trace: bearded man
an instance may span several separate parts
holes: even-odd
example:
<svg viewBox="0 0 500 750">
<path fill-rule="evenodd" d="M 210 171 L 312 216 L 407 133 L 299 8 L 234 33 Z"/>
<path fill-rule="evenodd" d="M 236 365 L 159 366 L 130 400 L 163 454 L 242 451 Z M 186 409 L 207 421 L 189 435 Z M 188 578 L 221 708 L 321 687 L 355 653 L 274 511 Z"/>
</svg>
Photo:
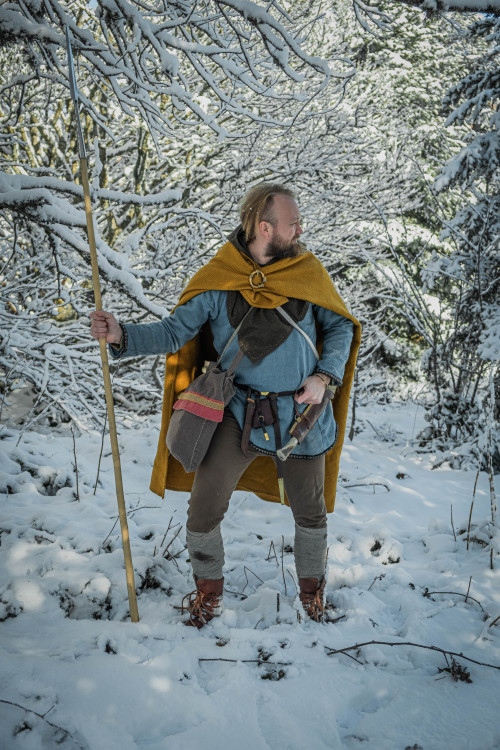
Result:
<svg viewBox="0 0 500 750">
<path fill-rule="evenodd" d="M 163 497 L 165 489 L 191 491 L 185 535 L 197 590 L 185 597 L 189 617 L 186 624 L 201 628 L 222 610 L 224 552 L 221 525 L 234 489 L 246 489 L 266 500 L 279 501 L 278 469 L 295 522 L 294 555 L 302 605 L 307 615 L 315 621 L 323 620 L 327 546 L 327 513 L 333 509 L 339 458 L 343 440 L 349 395 L 360 337 L 360 326 L 341 300 L 323 264 L 298 241 L 303 232 L 298 204 L 293 192 L 280 184 L 263 183 L 248 191 L 240 207 L 241 223 L 214 257 L 193 276 L 171 315 L 160 322 L 136 325 L 119 323 L 110 312 L 92 312 L 91 332 L 95 339 L 104 337 L 114 357 L 167 354 L 162 426 L 150 489 Z M 236 393 L 227 406 L 197 472 L 187 474 L 166 448 L 166 434 L 175 399 L 193 379 L 205 353 L 207 327 L 217 353 L 224 352 L 220 368 L 226 369 L 240 349 L 244 355 L 235 372 Z M 330 382 L 338 387 L 332 406 L 325 409 L 314 426 L 285 462 L 277 457 L 277 449 L 289 439 L 288 431 L 302 405 L 320 404 Z M 274 396 L 275 423 L 263 416 L 265 399 Z M 245 421 L 249 402 L 260 407 L 255 419 Z M 245 317 L 236 337 L 225 350 L 228 340 Z M 317 343 L 322 355 L 314 354 Z M 285 318 L 276 308 L 286 311 Z"/>
</svg>

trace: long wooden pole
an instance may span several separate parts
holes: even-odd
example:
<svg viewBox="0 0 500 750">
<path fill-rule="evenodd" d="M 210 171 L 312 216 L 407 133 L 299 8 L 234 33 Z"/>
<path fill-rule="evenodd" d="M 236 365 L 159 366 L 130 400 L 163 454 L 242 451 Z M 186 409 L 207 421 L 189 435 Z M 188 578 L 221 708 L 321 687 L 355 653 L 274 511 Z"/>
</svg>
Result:
<svg viewBox="0 0 500 750">
<path fill-rule="evenodd" d="M 105 338 L 100 338 L 99 341 L 110 437 L 113 461 L 118 508 L 124 556 L 129 603 L 132 622 L 139 622 L 139 616 L 136 595 L 128 525 L 125 505 L 119 448 L 117 436 L 116 424 L 107 348 Z M 84 194 L 85 209 L 92 270 L 92 279 L 96 311 L 102 310 L 102 303 L 96 245 L 90 195 L 88 176 L 87 160 L 83 157 L 80 161 L 82 183 Z"/>
<path fill-rule="evenodd" d="M 125 505 L 119 448 L 117 436 L 116 424 L 107 348 L 105 338 L 100 338 L 99 342 L 110 436 L 114 469 L 116 491 L 124 557 L 129 604 L 132 622 L 138 622 L 139 620 L 127 518 Z M 93 287 L 96 311 L 102 311 L 102 303 L 98 262 L 88 175 L 88 170 L 85 145 L 80 120 L 78 101 L 78 91 L 75 78 L 69 30 L 66 28 L 68 56 L 68 63 L 70 75 L 70 86 L 75 108 L 79 143 L 81 178 L 83 189 L 87 229 L 91 261 Z"/>
</svg>

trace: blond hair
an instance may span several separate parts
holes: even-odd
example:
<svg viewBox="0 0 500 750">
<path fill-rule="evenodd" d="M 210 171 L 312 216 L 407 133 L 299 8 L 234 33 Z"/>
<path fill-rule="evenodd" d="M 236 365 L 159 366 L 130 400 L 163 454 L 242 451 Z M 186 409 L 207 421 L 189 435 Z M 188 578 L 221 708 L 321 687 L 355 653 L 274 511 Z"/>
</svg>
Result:
<svg viewBox="0 0 500 750">
<path fill-rule="evenodd" d="M 267 221 L 273 224 L 275 219 L 272 208 L 274 196 L 278 194 L 284 195 L 295 199 L 295 195 L 292 190 L 278 183 L 262 183 L 249 190 L 242 200 L 240 207 L 240 218 L 242 227 L 245 232 L 246 241 L 249 242 L 256 237 L 258 225 L 262 221 Z"/>
</svg>

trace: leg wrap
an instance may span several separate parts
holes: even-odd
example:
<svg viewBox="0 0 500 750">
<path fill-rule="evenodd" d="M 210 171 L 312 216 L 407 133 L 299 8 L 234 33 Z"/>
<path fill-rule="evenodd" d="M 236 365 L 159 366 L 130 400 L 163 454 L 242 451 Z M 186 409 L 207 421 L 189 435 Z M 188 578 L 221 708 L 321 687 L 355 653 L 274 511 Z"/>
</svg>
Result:
<svg viewBox="0 0 500 750">
<path fill-rule="evenodd" d="M 295 548 L 294 546 L 296 571 L 299 578 L 316 578 L 320 583 L 325 575 L 326 565 L 327 543 L 327 528 L 306 528 L 295 524 Z"/>
<path fill-rule="evenodd" d="M 215 528 L 208 532 L 193 532 L 186 528 L 186 538 L 188 550 L 194 575 L 196 579 L 210 580 L 220 580 L 223 576 L 224 554 L 223 542 L 219 523 Z"/>
</svg>

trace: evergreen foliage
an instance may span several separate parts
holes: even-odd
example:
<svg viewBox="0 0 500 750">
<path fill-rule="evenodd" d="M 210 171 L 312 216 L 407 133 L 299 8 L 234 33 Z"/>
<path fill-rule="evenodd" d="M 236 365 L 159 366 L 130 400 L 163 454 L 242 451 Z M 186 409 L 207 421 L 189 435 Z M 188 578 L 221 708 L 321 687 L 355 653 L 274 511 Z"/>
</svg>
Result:
<svg viewBox="0 0 500 750">
<path fill-rule="evenodd" d="M 500 39 L 500 18 L 480 17 L 470 25 L 467 33 L 481 51 L 473 57 L 472 71 L 449 90 L 444 103 L 450 113 L 446 124 L 465 123 L 468 127 L 464 146 L 443 168 L 436 181 L 436 188 L 439 192 L 454 190 L 458 196 L 459 206 L 453 217 L 445 222 L 441 236 L 449 252 L 436 254 L 426 268 L 425 281 L 430 289 L 439 277 L 447 278 L 446 290 L 449 309 L 449 323 L 441 343 L 430 351 L 426 362 L 435 391 L 434 405 L 429 415 L 429 427 L 421 437 L 427 442 L 431 436 L 442 449 L 448 445 L 451 437 L 453 446 L 459 457 L 471 447 L 476 459 L 485 463 L 488 451 L 492 452 L 492 461 L 498 470 L 500 466 L 500 437 L 498 427 L 498 403 L 500 399 L 500 265 L 499 260 L 500 238 L 500 67 L 499 63 Z M 490 436 L 491 444 L 486 446 L 486 436 Z"/>
</svg>

